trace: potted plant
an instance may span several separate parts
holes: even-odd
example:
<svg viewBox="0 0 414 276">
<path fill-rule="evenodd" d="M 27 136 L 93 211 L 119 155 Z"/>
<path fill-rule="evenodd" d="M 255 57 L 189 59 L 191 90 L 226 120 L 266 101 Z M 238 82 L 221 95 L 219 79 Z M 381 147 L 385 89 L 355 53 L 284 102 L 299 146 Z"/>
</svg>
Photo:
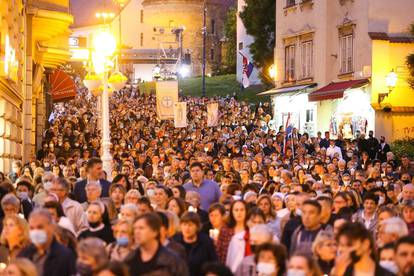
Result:
<svg viewBox="0 0 414 276">
<path fill-rule="evenodd" d="M 118 72 L 115 72 L 109 77 L 108 82 L 109 86 L 115 91 L 118 91 L 125 87 L 127 80 L 128 80 L 126 76 L 124 76 L 121 72 L 117 71 Z"/>
<path fill-rule="evenodd" d="M 93 93 L 92 91 L 96 90 L 102 83 L 102 81 L 101 77 L 95 74 L 92 74 L 88 73 L 85 77 L 83 82 L 86 88 Z"/>
</svg>

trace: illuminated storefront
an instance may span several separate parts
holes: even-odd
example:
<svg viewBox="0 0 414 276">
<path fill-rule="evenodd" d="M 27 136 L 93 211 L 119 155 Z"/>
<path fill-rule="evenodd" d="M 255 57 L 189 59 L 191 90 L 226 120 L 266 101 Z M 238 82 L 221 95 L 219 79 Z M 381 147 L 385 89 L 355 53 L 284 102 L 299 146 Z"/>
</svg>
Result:
<svg viewBox="0 0 414 276">
<path fill-rule="evenodd" d="M 23 31 L 24 22 L 22 14 L 23 5 L 18 1 L 1 1 L 0 6 L 0 14 L 1 18 L 0 23 L 0 54 L 1 52 L 0 61 L 0 171 L 8 171 L 13 160 L 21 159 L 22 155 L 22 114 L 23 92 L 24 40 L 24 35 Z"/>
</svg>

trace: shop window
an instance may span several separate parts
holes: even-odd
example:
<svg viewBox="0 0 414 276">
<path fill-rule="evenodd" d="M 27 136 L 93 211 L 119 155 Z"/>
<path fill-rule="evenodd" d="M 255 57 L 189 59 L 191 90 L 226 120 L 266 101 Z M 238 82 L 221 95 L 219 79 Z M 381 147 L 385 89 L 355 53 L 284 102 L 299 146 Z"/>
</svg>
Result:
<svg viewBox="0 0 414 276">
<path fill-rule="evenodd" d="M 313 41 L 305 41 L 307 42 L 302 42 L 301 47 L 301 67 L 302 79 L 304 79 L 312 77 L 313 73 Z"/>
<path fill-rule="evenodd" d="M 142 8 L 140 11 L 140 23 L 144 23 L 144 11 Z"/>
<path fill-rule="evenodd" d="M 344 35 L 340 37 L 340 63 L 341 61 L 340 68 L 340 73 L 343 74 L 349 73 L 353 71 L 353 35 L 351 34 L 347 34 L 349 35 Z"/>
<path fill-rule="evenodd" d="M 295 45 L 290 45 L 285 47 L 285 81 L 291 81 L 295 80 Z"/>
</svg>

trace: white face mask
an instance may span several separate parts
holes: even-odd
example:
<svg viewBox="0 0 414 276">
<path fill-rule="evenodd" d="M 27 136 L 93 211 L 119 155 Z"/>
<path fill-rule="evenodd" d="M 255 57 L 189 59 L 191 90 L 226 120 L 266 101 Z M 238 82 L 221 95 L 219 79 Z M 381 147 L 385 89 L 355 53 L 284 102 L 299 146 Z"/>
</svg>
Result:
<svg viewBox="0 0 414 276">
<path fill-rule="evenodd" d="M 296 269 L 289 269 L 287 272 L 286 276 L 306 276 L 306 272 L 302 270 Z"/>
<path fill-rule="evenodd" d="M 378 205 L 382 205 L 385 201 L 385 197 L 381 196 L 379 196 L 379 198 Z"/>
<path fill-rule="evenodd" d="M 258 262 L 256 270 L 257 268 L 258 275 L 264 275 L 262 276 L 272 275 L 276 270 L 275 264 L 268 263 L 262 262 Z"/>
<path fill-rule="evenodd" d="M 296 209 L 295 212 L 297 216 L 301 216 L 302 214 L 302 210 L 300 209 Z"/>
<path fill-rule="evenodd" d="M 395 274 L 399 273 L 398 272 L 398 268 L 394 261 L 387 260 L 383 260 L 379 262 L 380 266 Z"/>
</svg>

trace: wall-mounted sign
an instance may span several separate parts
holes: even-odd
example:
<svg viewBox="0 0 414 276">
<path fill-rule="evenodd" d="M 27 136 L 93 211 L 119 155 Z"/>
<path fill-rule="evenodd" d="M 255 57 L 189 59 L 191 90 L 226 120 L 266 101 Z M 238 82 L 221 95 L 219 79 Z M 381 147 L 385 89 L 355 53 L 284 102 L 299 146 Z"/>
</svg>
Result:
<svg viewBox="0 0 414 276">
<path fill-rule="evenodd" d="M 84 37 L 75 37 L 71 36 L 73 37 L 69 37 L 69 47 L 74 48 L 82 47 L 86 47 L 86 38 Z"/>
<path fill-rule="evenodd" d="M 69 37 L 69 46 L 72 47 L 79 47 L 79 38 L 77 37 Z"/>
</svg>

